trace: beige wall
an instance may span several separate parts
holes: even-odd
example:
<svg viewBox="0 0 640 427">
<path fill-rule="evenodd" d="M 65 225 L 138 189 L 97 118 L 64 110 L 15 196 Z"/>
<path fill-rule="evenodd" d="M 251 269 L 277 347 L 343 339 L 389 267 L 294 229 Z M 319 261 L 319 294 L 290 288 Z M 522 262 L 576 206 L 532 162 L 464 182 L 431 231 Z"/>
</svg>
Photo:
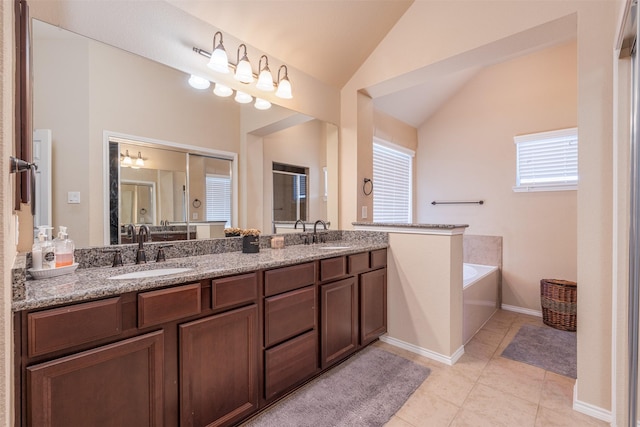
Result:
<svg viewBox="0 0 640 427">
<path fill-rule="evenodd" d="M 359 137 L 358 92 L 383 83 L 386 91 L 405 89 L 417 83 L 430 66 L 451 59 L 448 65 L 460 64 L 460 55 L 508 38 L 511 48 L 528 39 L 513 35 L 576 14 L 578 46 L 578 125 L 581 148 L 579 161 L 580 187 L 577 198 L 577 278 L 581 288 L 578 304 L 578 380 L 576 402 L 577 408 L 601 408 L 605 416 L 611 408 L 611 370 L 612 206 L 613 195 L 612 190 L 612 51 L 615 39 L 616 15 L 620 1 L 576 1 L 546 2 L 522 0 L 518 1 L 431 2 L 415 1 L 408 10 L 341 91 L 340 206 L 340 225 L 347 228 L 359 215 L 357 192 L 361 182 L 352 162 L 371 148 L 369 141 L 366 146 Z"/>
<path fill-rule="evenodd" d="M 577 76 L 576 43 L 572 42 L 528 55 L 484 69 L 443 105 L 418 131 L 419 138 L 416 173 L 417 177 L 417 222 L 470 224 L 466 234 L 497 235 L 503 237 L 502 303 L 540 312 L 539 281 L 543 278 L 562 278 L 575 281 L 577 277 L 577 233 L 576 191 L 513 193 L 516 173 L 516 148 L 512 138 L 516 135 L 573 127 L 577 125 Z M 485 200 L 485 205 L 431 205 L 432 200 Z"/>
</svg>

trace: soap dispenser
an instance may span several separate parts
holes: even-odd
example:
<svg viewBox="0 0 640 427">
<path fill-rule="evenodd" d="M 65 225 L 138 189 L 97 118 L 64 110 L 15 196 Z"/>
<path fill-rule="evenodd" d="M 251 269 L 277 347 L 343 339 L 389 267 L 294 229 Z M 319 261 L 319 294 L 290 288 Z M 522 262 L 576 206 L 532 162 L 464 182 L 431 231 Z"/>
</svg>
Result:
<svg viewBox="0 0 640 427">
<path fill-rule="evenodd" d="M 55 268 L 55 249 L 52 241 L 49 240 L 47 230 L 53 230 L 53 227 L 47 226 L 41 226 L 40 229 L 43 230 L 44 238 L 40 245 L 42 253 L 42 269 L 51 269 Z"/>
<path fill-rule="evenodd" d="M 74 262 L 74 245 L 73 241 L 68 238 L 67 227 L 63 226 L 60 226 L 58 236 L 54 243 L 55 247 L 55 267 L 58 268 L 72 265 Z"/>
<path fill-rule="evenodd" d="M 43 267 L 43 246 L 46 239 L 46 230 L 42 227 L 38 227 L 38 233 L 36 238 L 32 247 L 32 268 L 36 270 L 41 270 Z"/>
</svg>

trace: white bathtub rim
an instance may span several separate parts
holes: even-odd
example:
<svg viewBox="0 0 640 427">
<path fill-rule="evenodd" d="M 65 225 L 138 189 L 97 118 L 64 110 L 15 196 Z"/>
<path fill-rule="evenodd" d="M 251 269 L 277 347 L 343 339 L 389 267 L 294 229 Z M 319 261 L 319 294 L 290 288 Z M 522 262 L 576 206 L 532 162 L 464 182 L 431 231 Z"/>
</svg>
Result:
<svg viewBox="0 0 640 427">
<path fill-rule="evenodd" d="M 494 266 L 468 263 L 464 263 L 464 265 L 474 268 L 476 270 L 477 274 L 468 279 L 463 278 L 463 290 L 470 286 L 497 270 L 500 267 Z"/>
</svg>

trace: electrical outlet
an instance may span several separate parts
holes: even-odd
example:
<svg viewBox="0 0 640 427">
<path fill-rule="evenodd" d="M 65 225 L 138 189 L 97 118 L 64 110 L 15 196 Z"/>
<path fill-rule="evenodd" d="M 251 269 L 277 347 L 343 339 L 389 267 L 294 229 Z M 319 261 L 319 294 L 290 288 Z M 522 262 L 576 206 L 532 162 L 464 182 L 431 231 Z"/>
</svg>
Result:
<svg viewBox="0 0 640 427">
<path fill-rule="evenodd" d="M 368 215 L 367 208 L 366 204 L 365 206 L 362 206 L 361 211 L 361 217 L 364 219 L 366 219 Z"/>
<path fill-rule="evenodd" d="M 70 204 L 79 204 L 80 202 L 80 192 L 75 191 L 71 191 L 69 192 L 68 193 L 68 199 L 67 203 Z"/>
</svg>

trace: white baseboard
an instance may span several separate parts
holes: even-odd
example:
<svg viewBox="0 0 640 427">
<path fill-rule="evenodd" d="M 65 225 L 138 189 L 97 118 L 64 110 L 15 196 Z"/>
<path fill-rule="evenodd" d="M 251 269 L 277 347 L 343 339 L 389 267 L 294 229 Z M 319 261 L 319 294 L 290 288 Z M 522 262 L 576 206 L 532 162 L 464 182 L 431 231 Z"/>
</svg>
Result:
<svg viewBox="0 0 640 427">
<path fill-rule="evenodd" d="M 573 410 L 584 414 L 608 423 L 610 424 L 613 419 L 611 411 L 583 402 L 579 401 L 577 398 L 577 387 L 578 383 L 577 379 L 574 385 L 573 396 Z"/>
<path fill-rule="evenodd" d="M 542 313 L 541 311 L 533 310 L 521 307 L 504 304 L 502 304 L 501 307 L 503 310 L 515 312 L 523 314 L 525 314 L 538 317 L 542 317 Z"/>
<path fill-rule="evenodd" d="M 436 352 L 394 338 L 387 335 L 382 335 L 380 340 L 391 345 L 407 350 L 411 352 L 445 364 L 451 366 L 455 364 L 464 353 L 464 346 L 462 346 L 450 356 L 446 356 Z"/>
</svg>

